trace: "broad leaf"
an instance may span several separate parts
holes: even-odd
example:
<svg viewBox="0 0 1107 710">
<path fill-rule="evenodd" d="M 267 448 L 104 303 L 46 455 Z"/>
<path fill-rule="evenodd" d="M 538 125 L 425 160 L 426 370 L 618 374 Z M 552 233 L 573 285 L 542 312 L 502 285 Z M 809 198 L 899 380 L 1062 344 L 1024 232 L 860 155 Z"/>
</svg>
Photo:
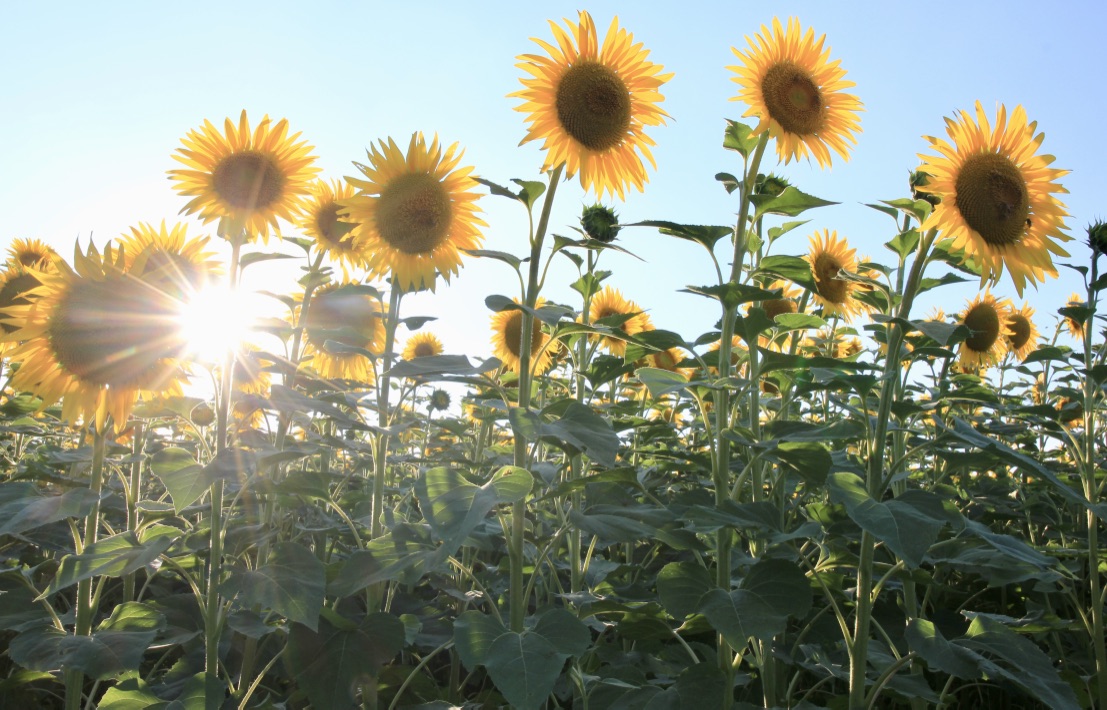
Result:
<svg viewBox="0 0 1107 710">
<path fill-rule="evenodd" d="M 806 613 L 812 605 L 812 594 L 810 584 L 802 571 L 795 564 L 779 559 L 766 559 L 755 564 L 741 581 L 739 588 L 729 593 L 717 588 L 706 593 L 700 601 L 699 610 L 724 637 L 736 648 L 743 648 L 751 637 L 767 641 L 785 630 L 788 617 L 797 617 Z"/>
<path fill-rule="evenodd" d="M 325 583 L 325 572 L 323 564 L 313 553 L 297 543 L 281 542 L 275 545 L 267 563 L 254 570 L 234 568 L 229 576 L 220 586 L 220 592 L 229 597 L 239 595 L 243 606 L 257 606 L 277 612 L 289 620 L 300 623 L 315 631 L 324 599 Z"/>
<path fill-rule="evenodd" d="M 484 665 L 496 687 L 510 703 L 511 707 L 523 710 L 535 710 L 542 707 L 553 690 L 554 684 L 559 676 L 566 656 L 560 653 L 550 641 L 535 633 L 520 634 L 507 631 L 494 640 L 488 650 Z"/>
</svg>

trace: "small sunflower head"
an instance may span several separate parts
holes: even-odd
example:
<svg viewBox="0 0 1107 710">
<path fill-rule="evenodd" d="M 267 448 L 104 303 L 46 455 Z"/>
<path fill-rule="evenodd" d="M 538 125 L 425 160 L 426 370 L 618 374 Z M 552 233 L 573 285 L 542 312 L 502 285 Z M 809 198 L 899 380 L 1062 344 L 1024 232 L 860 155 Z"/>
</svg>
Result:
<svg viewBox="0 0 1107 710">
<path fill-rule="evenodd" d="M 430 396 L 429 406 L 431 410 L 444 411 L 449 408 L 451 401 L 449 393 L 441 389 L 435 389 Z"/>
<path fill-rule="evenodd" d="M 586 235 L 592 239 L 607 244 L 615 240 L 621 228 L 618 223 L 618 217 L 613 209 L 598 203 L 592 206 L 585 207 L 580 218 L 581 225 Z"/>
<path fill-rule="evenodd" d="M 1008 350 L 1009 324 L 1011 320 L 1012 305 L 1008 299 L 997 300 L 990 293 L 986 292 L 969 303 L 960 315 L 960 321 L 972 332 L 961 344 L 959 364 L 967 370 L 985 369 L 999 363 Z"/>
</svg>

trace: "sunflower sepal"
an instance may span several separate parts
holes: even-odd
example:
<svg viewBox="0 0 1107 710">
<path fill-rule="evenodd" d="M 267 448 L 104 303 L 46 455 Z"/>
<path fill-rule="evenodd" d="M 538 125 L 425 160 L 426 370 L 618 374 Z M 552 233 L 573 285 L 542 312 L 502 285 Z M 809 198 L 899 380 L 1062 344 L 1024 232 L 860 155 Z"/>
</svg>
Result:
<svg viewBox="0 0 1107 710">
<path fill-rule="evenodd" d="M 837 204 L 839 203 L 822 199 L 803 192 L 793 186 L 790 186 L 778 195 L 766 194 L 751 195 L 750 200 L 755 208 L 753 222 L 768 214 L 772 214 L 795 217 L 810 209 Z"/>
</svg>

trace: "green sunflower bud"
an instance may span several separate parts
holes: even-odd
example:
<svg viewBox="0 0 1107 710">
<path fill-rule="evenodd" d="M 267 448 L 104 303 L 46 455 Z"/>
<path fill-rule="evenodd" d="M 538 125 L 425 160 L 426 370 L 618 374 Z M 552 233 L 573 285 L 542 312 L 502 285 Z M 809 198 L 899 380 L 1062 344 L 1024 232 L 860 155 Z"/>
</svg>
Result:
<svg viewBox="0 0 1107 710">
<path fill-rule="evenodd" d="M 584 208 L 580 221 L 583 229 L 587 236 L 603 243 L 610 243 L 614 241 L 620 230 L 617 214 L 610 208 L 597 204 Z"/>
</svg>

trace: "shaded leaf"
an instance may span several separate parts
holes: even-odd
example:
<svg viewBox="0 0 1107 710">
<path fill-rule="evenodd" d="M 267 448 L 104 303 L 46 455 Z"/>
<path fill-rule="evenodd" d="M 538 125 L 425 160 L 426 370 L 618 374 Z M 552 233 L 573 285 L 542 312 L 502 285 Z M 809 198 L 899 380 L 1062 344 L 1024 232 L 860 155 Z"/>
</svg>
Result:
<svg viewBox="0 0 1107 710">
<path fill-rule="evenodd" d="M 220 586 L 220 592 L 229 597 L 239 595 L 243 606 L 258 606 L 275 611 L 291 621 L 299 623 L 315 631 L 324 599 L 325 583 L 325 572 L 322 562 L 310 551 L 297 543 L 289 542 L 275 543 L 267 563 L 253 570 L 235 567 Z"/>
</svg>

